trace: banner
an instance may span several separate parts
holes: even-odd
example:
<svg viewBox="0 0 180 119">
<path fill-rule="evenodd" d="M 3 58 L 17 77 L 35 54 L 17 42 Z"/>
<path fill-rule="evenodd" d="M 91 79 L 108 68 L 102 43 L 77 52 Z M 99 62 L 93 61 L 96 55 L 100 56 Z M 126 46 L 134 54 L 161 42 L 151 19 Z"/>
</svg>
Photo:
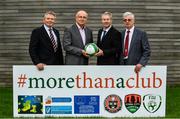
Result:
<svg viewBox="0 0 180 119">
<path fill-rule="evenodd" d="M 105 117 L 165 117 L 166 97 L 166 82 L 167 66 L 147 66 L 143 68 L 140 73 L 134 73 L 134 66 L 95 66 L 91 65 L 87 66 L 46 66 L 43 71 L 38 71 L 35 66 L 20 65 L 22 66 L 13 66 L 13 105 L 14 117 L 47 117 L 51 116 L 60 117 L 58 116 L 67 117 L 65 116 L 74 117 L 85 117 L 89 116 L 98 117 L 96 116 Z"/>
</svg>

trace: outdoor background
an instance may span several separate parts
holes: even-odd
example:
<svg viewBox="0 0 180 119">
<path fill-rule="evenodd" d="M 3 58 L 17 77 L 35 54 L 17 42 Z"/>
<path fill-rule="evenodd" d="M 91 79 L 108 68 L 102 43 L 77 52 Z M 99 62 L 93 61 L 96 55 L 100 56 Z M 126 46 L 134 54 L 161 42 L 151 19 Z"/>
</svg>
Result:
<svg viewBox="0 0 180 119">
<path fill-rule="evenodd" d="M 174 99 L 178 98 L 179 99 L 178 95 L 180 87 L 174 86 L 180 84 L 180 0 L 1 0 L 0 3 L 0 88 L 0 105 L 5 107 L 12 102 L 12 65 L 32 65 L 32 63 L 29 56 L 28 49 L 31 31 L 35 28 L 41 26 L 42 22 L 42 18 L 45 12 L 49 10 L 54 10 L 57 14 L 57 22 L 55 26 L 60 32 L 62 38 L 64 31 L 65 27 L 70 27 L 74 22 L 74 16 L 75 12 L 81 9 L 85 10 L 89 13 L 88 26 L 93 30 L 93 34 L 94 40 L 96 43 L 98 29 L 101 27 L 101 22 L 100 17 L 103 12 L 108 11 L 113 12 L 113 25 L 120 31 L 123 29 L 122 14 L 127 11 L 133 12 L 135 14 L 136 22 L 136 26 L 146 31 L 148 35 L 152 51 L 150 60 L 148 65 L 167 65 L 168 70 L 167 73 L 167 84 L 173 88 L 169 87 L 167 92 L 172 94 L 168 94 L 167 100 L 178 108 L 178 102 L 172 100 L 172 103 L 170 98 Z M 92 57 L 90 60 L 90 64 L 95 65 L 96 63 L 96 58 Z M 10 105 L 7 110 L 11 110 L 8 114 L 12 118 L 12 106 Z M 171 111 L 175 113 L 173 110 L 177 108 L 176 107 L 172 107 Z M 0 116 L 5 114 L 5 112 L 0 112 Z M 174 98 L 168 95 L 170 95 L 175 96 Z M 170 113 L 170 109 L 169 109 L 167 113 Z M 0 110 L 2 110 L 3 107 L 1 107 Z"/>
<path fill-rule="evenodd" d="M 130 11 L 134 13 L 136 18 L 136 26 L 146 31 L 148 35 L 152 51 L 151 58 L 149 64 L 152 65 L 168 65 L 168 84 L 180 84 L 180 20 L 180 0 L 1 0 L 0 3 L 0 86 L 4 85 L 7 86 L 7 85 L 12 86 L 12 65 L 32 65 L 32 63 L 29 56 L 28 49 L 31 31 L 35 28 L 41 26 L 42 17 L 46 11 L 51 10 L 55 11 L 57 14 L 57 21 L 56 28 L 60 31 L 62 39 L 65 27 L 70 27 L 74 22 L 74 16 L 75 12 L 81 9 L 86 10 L 89 14 L 88 26 L 93 30 L 94 41 L 96 42 L 97 34 L 98 29 L 101 27 L 101 22 L 100 18 L 101 14 L 105 11 L 109 11 L 113 13 L 113 23 L 116 28 L 121 31 L 123 29 L 122 14 L 127 11 Z M 91 58 L 91 64 L 96 64 L 95 58 Z"/>
</svg>

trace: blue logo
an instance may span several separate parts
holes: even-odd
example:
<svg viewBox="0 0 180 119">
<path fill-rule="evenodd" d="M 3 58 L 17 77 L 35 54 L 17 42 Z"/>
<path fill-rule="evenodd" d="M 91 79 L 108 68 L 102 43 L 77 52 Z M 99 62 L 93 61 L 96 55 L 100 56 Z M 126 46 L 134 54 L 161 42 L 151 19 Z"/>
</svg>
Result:
<svg viewBox="0 0 180 119">
<path fill-rule="evenodd" d="M 74 113 L 77 114 L 99 114 L 99 106 L 100 108 L 99 101 L 99 96 L 95 95 L 87 95 L 89 96 L 85 95 L 81 95 L 81 96 L 76 95 L 75 97 L 74 95 Z"/>
</svg>

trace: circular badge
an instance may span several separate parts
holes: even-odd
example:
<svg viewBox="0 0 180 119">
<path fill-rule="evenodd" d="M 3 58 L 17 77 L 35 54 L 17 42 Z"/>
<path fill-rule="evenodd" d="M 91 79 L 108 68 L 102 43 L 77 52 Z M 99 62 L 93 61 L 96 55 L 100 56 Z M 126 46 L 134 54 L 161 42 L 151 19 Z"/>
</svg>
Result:
<svg viewBox="0 0 180 119">
<path fill-rule="evenodd" d="M 106 110 L 111 113 L 115 113 L 119 111 L 120 109 L 121 111 L 122 105 L 122 101 L 120 97 L 117 95 L 114 94 L 107 96 L 105 100 L 104 99 L 104 104 L 105 110 Z"/>
</svg>

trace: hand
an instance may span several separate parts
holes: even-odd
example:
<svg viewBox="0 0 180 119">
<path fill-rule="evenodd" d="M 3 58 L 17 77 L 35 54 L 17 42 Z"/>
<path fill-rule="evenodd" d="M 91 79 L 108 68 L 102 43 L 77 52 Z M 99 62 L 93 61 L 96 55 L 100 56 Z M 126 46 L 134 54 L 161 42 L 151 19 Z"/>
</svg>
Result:
<svg viewBox="0 0 180 119">
<path fill-rule="evenodd" d="M 135 73 L 141 72 L 140 71 L 143 66 L 144 65 L 138 64 L 135 66 L 134 72 L 135 70 Z"/>
<path fill-rule="evenodd" d="M 103 56 L 104 54 L 102 50 L 100 48 L 99 51 L 94 55 L 98 57 L 99 56 Z"/>
<path fill-rule="evenodd" d="M 36 66 L 39 71 L 45 70 L 44 69 L 45 64 L 41 63 L 38 63 Z"/>
<path fill-rule="evenodd" d="M 86 52 L 85 50 L 82 50 L 83 57 L 84 55 L 85 57 L 89 58 L 89 56 Z"/>
</svg>

